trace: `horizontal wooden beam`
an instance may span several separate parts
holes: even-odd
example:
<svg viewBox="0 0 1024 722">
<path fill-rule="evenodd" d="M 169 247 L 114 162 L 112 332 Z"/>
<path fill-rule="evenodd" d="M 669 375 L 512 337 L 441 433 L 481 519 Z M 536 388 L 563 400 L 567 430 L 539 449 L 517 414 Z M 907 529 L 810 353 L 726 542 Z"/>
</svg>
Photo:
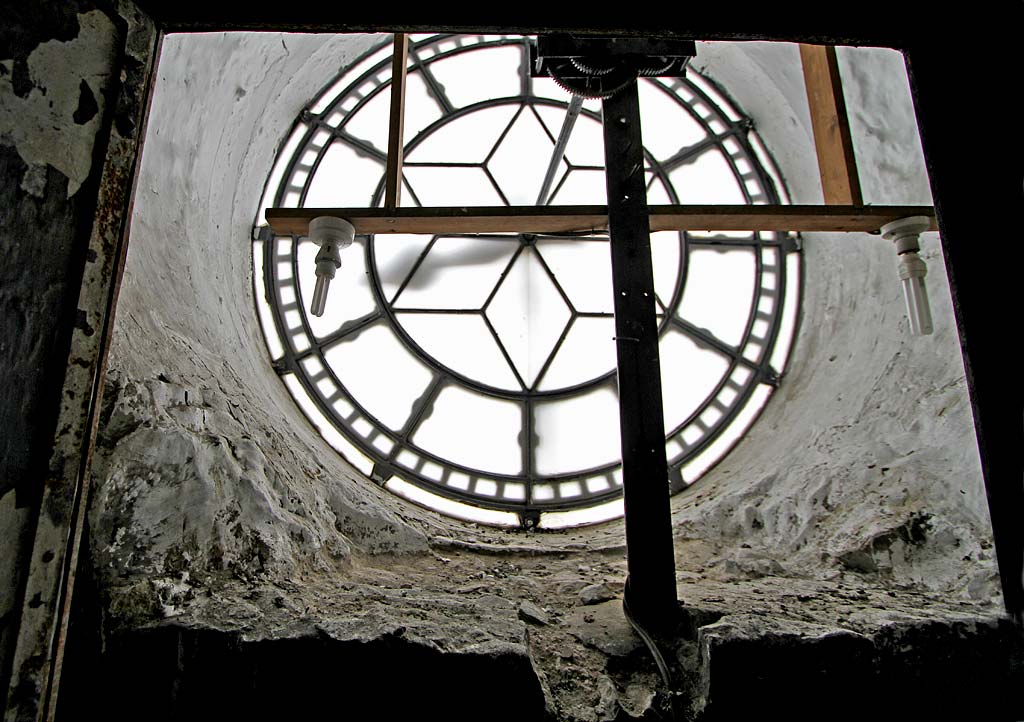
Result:
<svg viewBox="0 0 1024 722">
<path fill-rule="evenodd" d="M 440 207 L 382 209 L 378 208 L 272 208 L 266 210 L 266 218 L 275 234 L 306 236 L 311 218 L 327 215 L 344 218 L 354 225 L 356 234 L 531 233 L 603 232 L 607 230 L 607 207 L 599 205 L 581 206 Z M 651 230 L 728 231 L 853 232 L 876 232 L 886 223 L 908 216 L 926 216 L 932 218 L 932 230 L 936 230 L 934 209 L 930 206 L 886 206 L 720 205 L 657 205 L 649 207 Z"/>
</svg>

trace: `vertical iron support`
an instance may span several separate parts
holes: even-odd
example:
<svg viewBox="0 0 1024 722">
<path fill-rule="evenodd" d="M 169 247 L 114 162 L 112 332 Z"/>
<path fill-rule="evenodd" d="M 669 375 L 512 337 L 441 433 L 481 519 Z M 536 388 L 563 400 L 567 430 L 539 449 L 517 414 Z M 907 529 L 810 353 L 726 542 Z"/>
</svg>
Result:
<svg viewBox="0 0 1024 722">
<path fill-rule="evenodd" d="M 674 552 L 671 524 L 658 340 L 649 223 L 637 85 L 634 81 L 603 102 L 603 116 L 606 174 L 616 336 L 621 442 L 629 580 L 627 595 L 633 617 L 650 630 L 664 629 L 673 621 L 677 611 Z"/>
</svg>

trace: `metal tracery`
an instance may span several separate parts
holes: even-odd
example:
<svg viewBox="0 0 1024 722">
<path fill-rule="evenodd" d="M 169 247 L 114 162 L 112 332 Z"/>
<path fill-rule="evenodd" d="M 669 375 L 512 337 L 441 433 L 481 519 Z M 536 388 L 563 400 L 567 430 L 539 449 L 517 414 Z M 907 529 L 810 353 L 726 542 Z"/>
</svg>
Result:
<svg viewBox="0 0 1024 722">
<path fill-rule="evenodd" d="M 573 266 L 551 262 L 552 257 L 596 243 L 607 251 L 607 235 L 448 234 L 415 238 L 360 236 L 344 261 L 364 274 L 366 296 L 330 330 L 317 327 L 304 310 L 300 238 L 264 234 L 257 242 L 257 293 L 269 302 L 263 318 L 265 333 L 276 336 L 275 368 L 305 394 L 322 419 L 312 419 L 325 435 L 324 422 L 348 442 L 331 442 L 348 456 L 363 454 L 371 477 L 384 484 L 395 476 L 433 493 L 473 506 L 516 513 L 523 524 L 535 524 L 540 513 L 596 506 L 621 497 L 619 461 L 591 453 L 592 462 L 554 471 L 537 463 L 545 431 L 537 417 L 558 403 L 571 404 L 591 394 L 615 394 L 614 358 L 605 368 L 547 383 L 552 368 L 574 341 L 573 329 L 612 320 L 612 309 L 575 298 Z M 672 492 L 683 489 L 733 445 L 723 433 L 733 424 L 745 430 L 778 382 L 796 321 L 799 273 L 798 246 L 788 235 L 764 232 L 727 234 L 659 233 L 659 245 L 675 247 L 670 281 L 655 289 L 664 373 L 686 376 L 667 349 L 684 341 L 723 369 L 698 381 L 704 397 L 667 425 L 666 444 Z M 529 74 L 529 50 L 524 38 L 433 36 L 411 43 L 409 76 L 420 78 L 423 97 L 436 107 L 406 143 L 404 187 L 415 206 L 443 192 L 444 176 L 472 174 L 476 181 L 462 181 L 461 189 L 491 195 L 506 206 L 540 184 L 537 177 L 510 175 L 493 163 L 523 123 L 533 123 L 532 157 L 519 153 L 513 166 L 546 166 L 556 141 L 555 119 L 568 108 L 568 96 L 546 93 Z M 361 205 L 382 206 L 386 154 L 376 143 L 353 132 L 354 120 L 389 87 L 389 57 L 384 43 L 341 74 L 300 115 L 267 186 L 272 206 L 305 206 L 318 181 L 323 187 L 330 149 L 340 147 L 363 168 L 355 182 L 368 193 Z M 780 204 L 784 190 L 749 121 L 711 82 L 692 76 L 668 81 L 644 79 L 648 91 L 674 103 L 703 134 L 662 157 L 645 148 L 648 194 L 660 192 L 669 203 L 687 203 L 686 189 L 677 189 L 672 174 L 707 157 L 721 159 L 734 181 L 733 191 L 748 204 Z M 514 436 L 518 468 L 483 465 L 423 442 L 421 431 L 443 398 L 466 393 L 509 416 L 511 405 L 517 408 L 518 428 Z M 402 420 L 353 387 L 352 370 L 331 353 L 373 333 L 412 359 L 407 368 L 426 370 Z M 733 341 L 689 318 L 684 300 L 692 264 L 714 267 L 714 255 L 749 268 L 749 277 L 735 287 L 750 295 L 745 320 Z M 563 315 L 559 332 L 543 340 L 540 364 L 522 363 L 522 339 L 504 328 L 492 311 L 525 263 L 548 295 L 538 315 L 548 319 Z M 460 104 L 434 71 L 445 60 L 498 51 L 519 51 L 515 94 Z M 484 297 L 460 305 L 429 296 L 404 306 L 409 289 L 447 263 L 472 265 L 479 260 L 473 277 L 494 280 Z M 469 137 L 477 118 L 502 113 L 503 123 L 489 122 L 483 133 L 501 128 L 481 159 L 436 160 L 423 150 L 445 133 Z M 578 148 L 568 147 L 547 203 L 570 203 L 574 174 L 603 173 L 603 166 L 577 159 Z M 500 379 L 494 364 L 482 365 L 484 340 L 488 338 L 508 372 Z M 589 352 L 582 346 L 563 365 L 586 367 Z M 406 243 L 399 274 L 390 273 L 397 243 Z M 599 123 L 599 112 L 584 105 L 581 117 Z M 677 407 L 666 388 L 666 417 Z M 426 316 L 440 336 L 423 331 Z M 445 247 L 464 251 L 442 259 Z M 466 334 L 467 323 L 478 325 L 474 334 Z M 432 172 L 442 180 L 424 184 Z M 789 336 L 778 344 L 784 326 Z M 391 378 L 374 379 L 385 387 Z"/>
</svg>

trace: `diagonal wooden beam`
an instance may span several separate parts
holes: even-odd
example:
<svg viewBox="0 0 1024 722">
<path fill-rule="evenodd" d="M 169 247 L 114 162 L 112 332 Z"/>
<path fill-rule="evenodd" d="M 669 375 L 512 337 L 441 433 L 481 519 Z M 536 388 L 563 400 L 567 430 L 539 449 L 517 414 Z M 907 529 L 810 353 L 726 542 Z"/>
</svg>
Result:
<svg viewBox="0 0 1024 722">
<path fill-rule="evenodd" d="M 404 33 L 396 33 L 394 37 L 394 49 L 392 66 L 391 102 L 390 111 L 388 151 L 386 169 L 385 192 L 385 209 L 395 209 L 400 205 L 404 146 L 404 116 L 406 92 L 406 80 L 408 61 L 408 35 Z"/>
<path fill-rule="evenodd" d="M 862 206 L 863 202 L 835 49 L 831 46 L 800 44 L 800 52 L 825 204 Z"/>
<path fill-rule="evenodd" d="M 424 233 L 549 233 L 604 231 L 608 228 L 608 208 L 602 205 L 582 206 L 510 206 L 396 208 L 391 211 L 378 208 L 273 208 L 265 210 L 267 220 L 275 234 L 303 236 L 307 234 L 309 221 L 317 216 L 328 215 L 344 218 L 354 225 L 356 234 Z M 921 215 L 933 218 L 932 230 L 936 230 L 934 209 L 929 206 L 847 206 L 759 205 L 703 206 L 662 205 L 649 207 L 651 231 L 680 230 L 709 231 L 877 232 L 883 224 L 905 217 Z"/>
</svg>

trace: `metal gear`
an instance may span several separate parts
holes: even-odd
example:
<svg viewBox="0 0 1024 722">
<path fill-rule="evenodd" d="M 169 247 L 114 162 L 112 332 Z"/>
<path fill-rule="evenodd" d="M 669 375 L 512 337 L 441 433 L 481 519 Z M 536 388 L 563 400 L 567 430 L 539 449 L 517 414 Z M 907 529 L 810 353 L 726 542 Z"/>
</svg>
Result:
<svg viewBox="0 0 1024 722">
<path fill-rule="evenodd" d="M 602 63 L 599 59 L 592 58 L 571 57 L 570 61 L 579 71 L 588 75 L 599 77 L 607 75 L 616 69 L 616 64 L 613 60 L 609 59 Z"/>
<path fill-rule="evenodd" d="M 586 98 L 604 99 L 609 98 L 629 83 L 635 81 L 638 75 L 636 70 L 625 65 L 609 69 L 603 75 L 584 78 L 565 77 L 565 71 L 586 72 L 573 58 L 570 62 L 549 66 L 549 74 L 558 86 L 570 93 Z"/>
<path fill-rule="evenodd" d="M 675 62 L 675 59 L 661 57 L 659 58 L 651 57 L 646 59 L 643 67 L 638 68 L 637 72 L 640 76 L 649 77 L 656 77 L 668 72 Z"/>
</svg>

